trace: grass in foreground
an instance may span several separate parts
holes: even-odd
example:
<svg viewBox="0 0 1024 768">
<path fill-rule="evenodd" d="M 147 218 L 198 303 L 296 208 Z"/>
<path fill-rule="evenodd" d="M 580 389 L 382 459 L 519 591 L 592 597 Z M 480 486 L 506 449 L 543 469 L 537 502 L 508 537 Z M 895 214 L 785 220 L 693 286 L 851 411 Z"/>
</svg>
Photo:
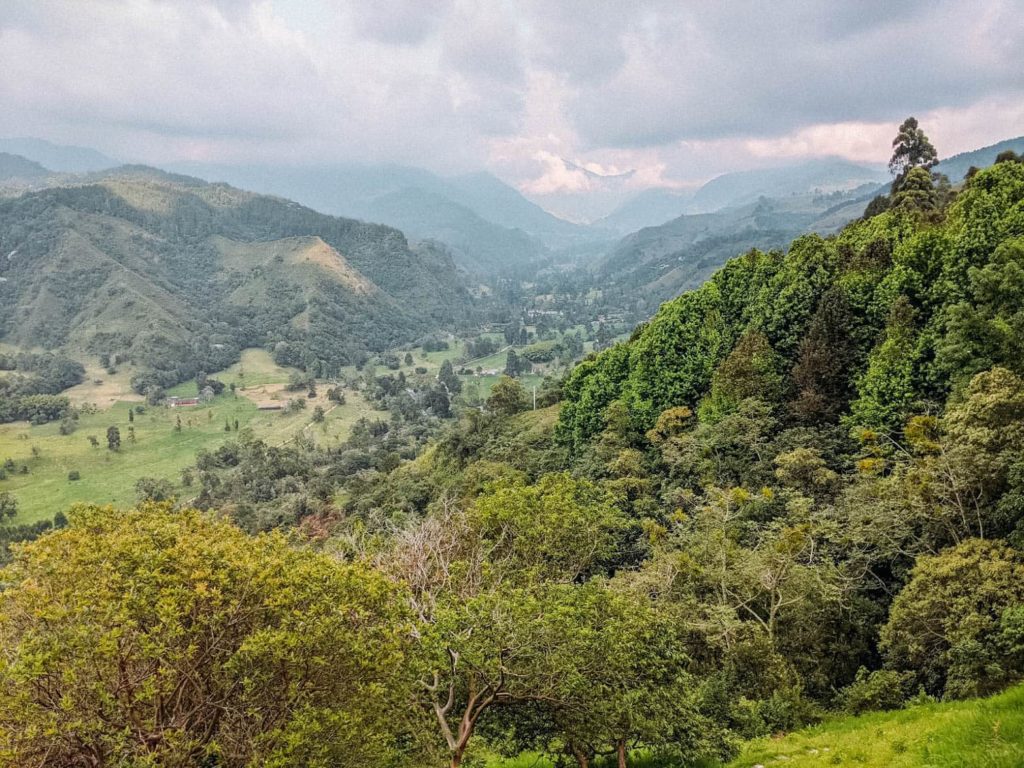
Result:
<svg viewBox="0 0 1024 768">
<path fill-rule="evenodd" d="M 835 720 L 781 737 L 755 740 L 745 744 L 739 756 L 725 768 L 783 767 L 790 768 L 826 768 L 830 766 L 856 766 L 860 768 L 1021 768 L 1024 764 L 1024 685 L 1020 685 L 992 698 L 949 703 L 925 704 L 900 711 L 877 713 Z M 525 754 L 515 759 L 492 759 L 486 768 L 552 768 L 552 762 L 536 755 Z M 630 768 L 691 768 L 671 763 L 662 763 L 643 756 L 630 756 Z"/>
<path fill-rule="evenodd" d="M 1023 684 L 990 699 L 916 706 L 902 711 L 872 714 L 830 722 L 776 739 L 764 739 L 750 742 L 729 768 L 751 768 L 757 765 L 784 765 L 790 768 L 806 768 L 821 766 L 861 766 L 865 768 L 1019 768 L 1024 765 L 1024 688 Z"/>
</svg>

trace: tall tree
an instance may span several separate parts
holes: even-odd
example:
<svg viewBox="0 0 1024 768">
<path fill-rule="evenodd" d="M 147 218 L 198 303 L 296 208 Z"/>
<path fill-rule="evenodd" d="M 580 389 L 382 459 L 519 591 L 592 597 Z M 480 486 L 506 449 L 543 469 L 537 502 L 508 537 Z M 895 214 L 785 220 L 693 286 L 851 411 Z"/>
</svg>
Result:
<svg viewBox="0 0 1024 768">
<path fill-rule="evenodd" d="M 893 154 L 889 162 L 889 170 L 895 177 L 892 188 L 894 194 L 901 188 L 909 170 L 918 167 L 929 170 L 938 163 L 937 151 L 919 125 L 917 119 L 911 116 L 906 119 L 899 127 L 898 132 L 892 143 Z"/>
<path fill-rule="evenodd" d="M 462 388 L 462 382 L 455 373 L 450 359 L 445 359 L 442 363 L 438 376 L 438 380 L 447 390 L 450 397 L 460 392 Z"/>
<path fill-rule="evenodd" d="M 120 450 L 121 440 L 120 432 L 117 426 L 113 426 L 108 427 L 106 434 L 108 447 L 109 450 L 114 451 Z"/>
</svg>

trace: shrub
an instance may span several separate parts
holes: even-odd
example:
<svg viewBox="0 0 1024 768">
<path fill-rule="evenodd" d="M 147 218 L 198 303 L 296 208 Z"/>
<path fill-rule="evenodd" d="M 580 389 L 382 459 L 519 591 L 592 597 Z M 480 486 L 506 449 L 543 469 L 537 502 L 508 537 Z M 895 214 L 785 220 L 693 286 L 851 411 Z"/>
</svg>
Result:
<svg viewBox="0 0 1024 768">
<path fill-rule="evenodd" d="M 838 704 L 845 711 L 851 714 L 858 714 L 870 711 L 900 709 L 907 700 L 914 677 L 913 673 L 890 670 L 878 670 L 870 672 L 862 666 L 857 673 L 855 681 L 841 691 L 838 697 Z"/>
<path fill-rule="evenodd" d="M 81 476 L 79 470 L 73 470 L 68 473 L 68 480 L 73 482 L 80 480 Z"/>
</svg>

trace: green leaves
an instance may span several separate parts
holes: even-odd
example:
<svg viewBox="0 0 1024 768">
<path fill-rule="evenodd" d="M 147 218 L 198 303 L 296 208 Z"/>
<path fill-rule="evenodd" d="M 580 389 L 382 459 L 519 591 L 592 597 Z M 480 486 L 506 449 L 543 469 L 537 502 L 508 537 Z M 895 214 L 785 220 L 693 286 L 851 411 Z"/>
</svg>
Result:
<svg viewBox="0 0 1024 768">
<path fill-rule="evenodd" d="M 69 764 L 94 759 L 102 763 L 193 765 L 213 757 L 222 765 L 288 764 L 333 765 L 344 754 L 347 765 L 377 766 L 398 727 L 393 714 L 409 687 L 403 676 L 408 628 L 399 591 L 376 572 L 289 547 L 280 536 L 246 537 L 240 530 L 194 511 L 172 512 L 167 505 L 150 505 L 122 513 L 110 508 L 80 508 L 71 515 L 71 526 L 24 547 L 3 576 L 13 586 L 0 596 L 0 646 L 5 650 L 0 676 L 0 754 L 13 764 L 30 764 L 43 756 Z"/>
</svg>

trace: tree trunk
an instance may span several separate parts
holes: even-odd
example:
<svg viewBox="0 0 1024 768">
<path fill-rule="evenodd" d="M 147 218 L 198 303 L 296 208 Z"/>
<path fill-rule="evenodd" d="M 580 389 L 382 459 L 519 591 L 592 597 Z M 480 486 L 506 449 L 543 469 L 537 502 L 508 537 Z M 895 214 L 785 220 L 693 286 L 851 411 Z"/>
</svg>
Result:
<svg viewBox="0 0 1024 768">
<path fill-rule="evenodd" d="M 627 768 L 626 749 L 626 741 L 624 739 L 617 741 L 617 760 L 618 768 Z"/>
<path fill-rule="evenodd" d="M 589 759 L 586 753 L 576 744 L 571 744 L 571 750 L 580 768 L 589 768 Z"/>
<path fill-rule="evenodd" d="M 464 749 L 458 749 L 452 753 L 451 759 L 450 768 L 460 768 L 464 755 Z"/>
</svg>

